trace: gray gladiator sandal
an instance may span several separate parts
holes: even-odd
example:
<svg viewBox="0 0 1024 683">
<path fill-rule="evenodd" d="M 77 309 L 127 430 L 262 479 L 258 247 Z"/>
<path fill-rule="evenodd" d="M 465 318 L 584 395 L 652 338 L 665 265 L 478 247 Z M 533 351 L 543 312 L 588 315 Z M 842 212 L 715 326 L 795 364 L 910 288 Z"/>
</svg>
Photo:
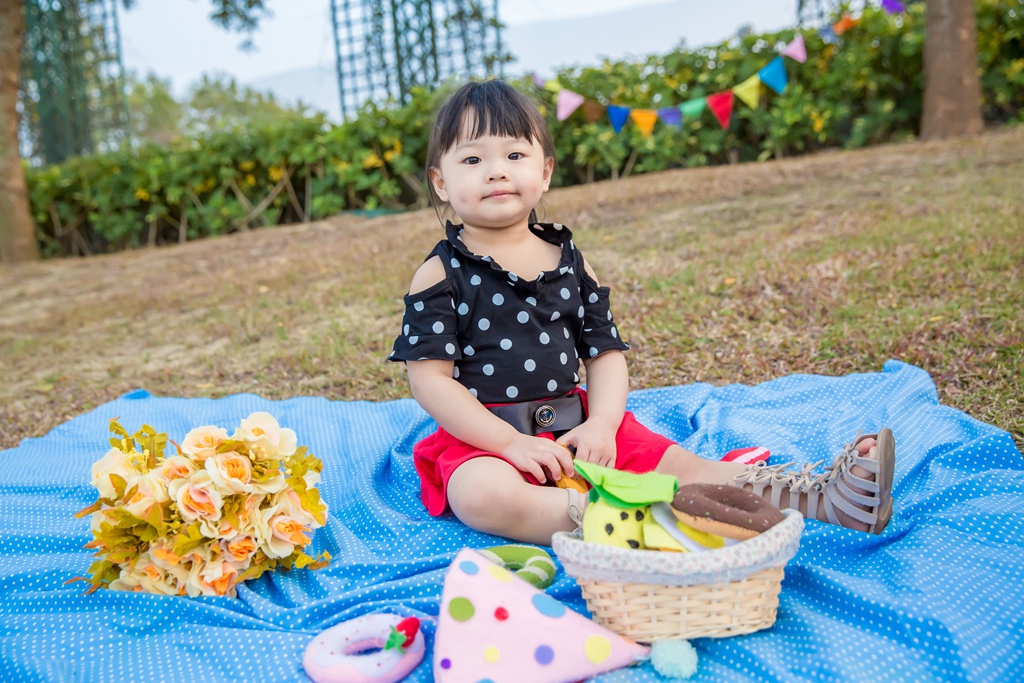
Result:
<svg viewBox="0 0 1024 683">
<path fill-rule="evenodd" d="M 806 500 L 806 517 L 843 526 L 836 512 L 837 508 L 856 521 L 868 525 L 870 533 L 879 534 L 887 525 L 892 513 L 891 489 L 895 462 L 895 442 L 891 430 L 884 428 L 877 434 L 858 436 L 822 473 L 813 473 L 825 460 L 806 464 L 798 471 L 788 470 L 794 463 L 767 466 L 762 462 L 750 466 L 735 478 L 736 485 L 749 488 L 755 494 L 769 499 L 774 506 L 779 507 L 783 491 L 789 491 L 788 507 L 799 510 L 802 501 Z M 862 457 L 856 449 L 856 445 L 865 438 L 876 438 L 877 460 Z M 872 480 L 853 475 L 852 468 L 857 464 L 874 475 Z M 765 496 L 765 489 L 771 486 L 770 496 Z M 867 493 L 859 493 L 854 488 Z"/>
</svg>

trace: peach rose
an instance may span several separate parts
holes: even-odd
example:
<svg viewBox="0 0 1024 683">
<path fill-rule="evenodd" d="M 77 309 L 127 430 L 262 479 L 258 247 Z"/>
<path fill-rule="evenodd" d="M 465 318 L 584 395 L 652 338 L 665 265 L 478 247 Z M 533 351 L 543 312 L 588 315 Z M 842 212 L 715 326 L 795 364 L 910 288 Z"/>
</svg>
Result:
<svg viewBox="0 0 1024 683">
<path fill-rule="evenodd" d="M 104 457 L 94 463 L 91 468 L 91 483 L 97 490 L 102 498 L 113 499 L 117 496 L 110 476 L 115 475 L 119 476 L 126 481 L 126 490 L 132 486 L 141 473 L 132 461 L 131 456 L 115 448 L 111 448 Z"/>
<path fill-rule="evenodd" d="M 223 558 L 237 568 L 243 570 L 247 568 L 252 557 L 255 553 L 257 548 L 256 542 L 254 538 L 248 535 L 240 535 L 230 540 L 225 540 L 221 541 L 221 545 L 223 552 Z"/>
<path fill-rule="evenodd" d="M 297 446 L 297 437 L 293 430 L 280 427 L 278 422 L 271 414 L 264 412 L 256 412 L 241 421 L 240 426 L 234 434 L 232 438 L 240 439 L 266 459 L 279 460 L 294 454 Z"/>
<path fill-rule="evenodd" d="M 198 520 L 209 522 L 215 522 L 220 519 L 222 512 L 223 498 L 211 480 L 209 474 L 204 470 L 193 475 L 187 482 L 176 489 L 174 496 L 180 514 L 186 521 L 191 522 Z"/>
<path fill-rule="evenodd" d="M 256 532 L 260 547 L 268 557 L 278 559 L 290 556 L 295 550 L 295 546 L 304 547 L 309 544 L 310 540 L 304 533 L 310 531 L 310 527 L 302 522 L 302 518 L 297 518 L 283 511 L 282 505 L 276 505 L 260 511 L 256 527 Z"/>
<path fill-rule="evenodd" d="M 186 436 L 181 446 L 181 451 L 198 463 L 204 462 L 207 458 L 216 454 L 216 450 L 228 437 L 226 430 L 212 426 L 203 426 L 191 430 Z"/>
<path fill-rule="evenodd" d="M 172 543 L 162 539 L 150 545 L 149 553 L 153 563 L 164 570 L 168 570 L 174 567 L 178 567 L 182 565 L 182 558 L 177 555 L 173 552 Z"/>
<path fill-rule="evenodd" d="M 141 519 L 145 519 L 153 505 L 158 505 L 170 499 L 159 470 L 154 470 L 138 478 L 135 482 L 136 491 L 123 507 L 129 513 Z"/>
<path fill-rule="evenodd" d="M 223 492 L 237 493 L 248 492 L 252 489 L 249 485 L 252 477 L 252 467 L 249 458 L 232 451 L 209 457 L 205 462 L 205 468 L 214 484 Z"/>
<path fill-rule="evenodd" d="M 133 567 L 126 566 L 122 568 L 120 576 L 110 583 L 109 587 L 115 590 L 142 591 L 153 594 L 176 595 L 179 591 L 179 579 L 184 575 L 179 572 L 169 572 L 156 565 L 147 551 L 141 554 Z"/>
<path fill-rule="evenodd" d="M 186 479 L 196 472 L 196 467 L 191 460 L 184 456 L 176 455 L 165 459 L 158 470 L 163 481 L 168 484 L 174 480 L 179 479 Z"/>
<path fill-rule="evenodd" d="M 222 560 L 215 559 L 208 562 L 194 562 L 187 579 L 186 586 L 187 593 L 192 597 L 197 597 L 201 595 L 236 596 L 235 586 L 238 576 L 237 570 L 229 563 Z"/>
</svg>

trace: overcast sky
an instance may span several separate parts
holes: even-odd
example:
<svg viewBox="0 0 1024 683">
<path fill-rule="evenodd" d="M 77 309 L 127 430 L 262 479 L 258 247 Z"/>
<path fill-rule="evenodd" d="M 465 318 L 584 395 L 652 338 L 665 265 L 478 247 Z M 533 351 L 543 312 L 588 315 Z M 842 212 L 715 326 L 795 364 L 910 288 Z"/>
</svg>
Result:
<svg viewBox="0 0 1024 683">
<path fill-rule="evenodd" d="M 219 70 L 262 89 L 272 89 L 281 99 L 291 99 L 296 88 L 313 105 L 336 116 L 337 89 L 334 74 L 334 50 L 329 0 L 267 0 L 274 16 L 263 21 L 253 37 L 256 49 L 248 53 L 237 49 L 243 37 L 218 28 L 209 20 L 210 0 L 142 0 L 129 10 L 119 9 L 124 66 L 142 75 L 150 71 L 171 81 L 175 94 L 182 95 L 201 74 Z M 544 74 L 565 63 L 598 63 L 600 57 L 625 58 L 629 55 L 668 51 L 684 37 L 691 46 L 731 37 L 741 25 L 750 24 L 756 30 L 772 30 L 794 25 L 797 0 L 532 0 L 499 0 L 499 17 L 507 26 L 507 46 L 520 57 L 511 70 L 520 73 L 535 71 Z M 546 21 L 551 29 L 560 20 L 586 17 L 587 36 L 571 29 L 552 45 L 551 32 L 538 30 L 545 44 L 530 44 L 531 25 Z"/>
</svg>

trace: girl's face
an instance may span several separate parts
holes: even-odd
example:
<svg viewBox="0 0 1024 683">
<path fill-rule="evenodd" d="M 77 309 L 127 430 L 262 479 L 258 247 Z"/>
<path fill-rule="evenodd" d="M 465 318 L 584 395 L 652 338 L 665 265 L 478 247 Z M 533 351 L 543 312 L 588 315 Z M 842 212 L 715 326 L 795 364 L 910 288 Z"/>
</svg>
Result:
<svg viewBox="0 0 1024 683">
<path fill-rule="evenodd" d="M 538 204 L 542 194 L 548 190 L 553 169 L 553 159 L 545 156 L 544 150 L 536 139 L 531 142 L 517 138 L 486 135 L 472 140 L 465 135 L 441 157 L 439 167 L 430 168 L 430 179 L 439 198 L 449 203 L 464 223 L 472 227 L 497 229 L 527 222 L 530 213 Z M 472 121 L 463 127 L 472 131 Z"/>
</svg>

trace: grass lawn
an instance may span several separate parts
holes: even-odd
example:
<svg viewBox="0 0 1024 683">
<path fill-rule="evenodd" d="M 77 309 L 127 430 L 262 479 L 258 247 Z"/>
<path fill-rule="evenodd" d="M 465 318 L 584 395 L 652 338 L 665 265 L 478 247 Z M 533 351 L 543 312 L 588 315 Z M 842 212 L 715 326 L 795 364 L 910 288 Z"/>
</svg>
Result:
<svg viewBox="0 0 1024 683">
<path fill-rule="evenodd" d="M 1024 125 L 948 142 L 893 145 L 758 164 L 674 171 L 552 191 L 545 199 L 541 218 L 567 224 L 603 283 L 609 285 L 619 327 L 634 349 L 628 356 L 632 389 L 697 382 L 752 384 L 791 373 L 841 374 L 880 370 L 885 359 L 898 358 L 928 370 L 943 402 L 1011 432 L 1022 450 L 1024 441 Z M 172 247 L 0 268 L 0 448 L 10 447 L 138 386 L 158 395 L 193 397 L 252 392 L 271 398 L 316 394 L 339 400 L 382 400 L 410 396 L 403 366 L 384 362 L 402 317 L 402 297 L 417 266 L 443 233 L 431 210 L 373 219 L 342 217 L 314 224 L 249 232 Z"/>
</svg>

